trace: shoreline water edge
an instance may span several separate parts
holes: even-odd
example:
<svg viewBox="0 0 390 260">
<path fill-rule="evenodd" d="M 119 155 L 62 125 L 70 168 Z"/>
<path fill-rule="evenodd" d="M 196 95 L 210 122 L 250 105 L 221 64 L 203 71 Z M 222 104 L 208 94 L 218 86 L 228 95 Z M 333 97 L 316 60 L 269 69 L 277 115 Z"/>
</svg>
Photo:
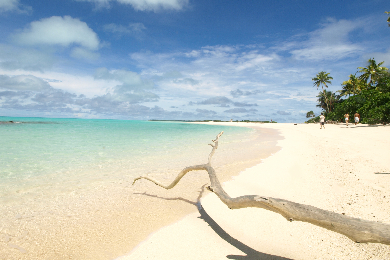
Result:
<svg viewBox="0 0 390 260">
<path fill-rule="evenodd" d="M 286 221 L 283 217 L 271 212 L 256 208 L 230 210 L 215 195 L 206 190 L 209 180 L 206 172 L 191 172 L 186 175 L 174 189 L 167 190 L 143 180 L 131 185 L 132 180 L 117 182 L 107 182 L 94 186 L 93 198 L 77 189 L 65 196 L 56 196 L 47 206 L 34 201 L 38 208 L 21 208 L 18 214 L 13 211 L 5 212 L 0 228 L 0 256 L 6 259 L 115 259 L 119 260 L 166 259 L 304 259 L 390 259 L 390 247 L 386 245 L 357 243 L 339 234 L 307 223 Z M 358 218 L 390 224 L 390 163 L 388 159 L 390 152 L 390 126 L 358 124 L 348 127 L 344 124 L 327 125 L 325 129 L 320 129 L 318 124 L 269 124 L 234 122 L 207 122 L 206 124 L 217 126 L 235 126 L 255 129 L 243 138 L 224 144 L 223 135 L 212 163 L 229 196 L 256 195 L 281 198 Z M 148 175 L 164 183 L 170 183 L 184 167 L 205 162 L 212 147 L 208 147 L 202 159 L 188 158 L 181 167 L 170 167 L 163 173 L 152 172 Z M 219 133 L 215 133 L 209 140 L 204 140 L 205 147 Z"/>
<path fill-rule="evenodd" d="M 48 191 L 41 188 L 28 187 L 28 192 L 20 189 L 18 196 L 24 197 L 24 202 L 18 205 L 11 201 L 1 206 L 2 216 L 0 231 L 0 259 L 113 259 L 126 254 L 132 250 L 154 232 L 166 226 L 173 224 L 189 214 L 197 211 L 197 200 L 202 192 L 202 187 L 209 183 L 207 174 L 203 172 L 191 172 L 186 175 L 178 186 L 168 191 L 146 182 L 141 182 L 133 186 L 131 179 L 110 179 L 104 180 L 104 174 L 100 183 L 95 180 L 92 188 L 83 183 L 78 183 L 77 179 L 70 182 L 75 188 L 63 191 L 51 197 L 47 197 Z M 237 140 L 230 140 L 227 144 L 221 137 L 220 147 L 215 156 L 213 165 L 219 174 L 221 180 L 225 181 L 238 174 L 245 169 L 259 163 L 265 158 L 279 149 L 275 143 L 281 138 L 276 131 L 268 129 L 256 129 Z M 168 160 L 163 158 L 156 158 L 149 176 L 168 183 L 182 170 L 177 163 L 167 168 L 158 167 L 158 160 Z M 208 141 L 203 139 L 206 153 L 199 158 L 198 154 L 192 158 L 187 158 L 182 167 L 206 162 L 211 147 L 207 145 L 218 134 L 218 130 Z M 184 147 L 189 144 L 183 143 Z"/>
<path fill-rule="evenodd" d="M 228 125 L 235 124 L 240 126 L 267 129 L 281 133 L 276 145 L 282 148 L 254 166 L 246 169 L 223 183 L 224 189 L 230 196 L 257 195 L 281 198 L 358 218 L 390 224 L 390 162 L 388 158 L 390 151 L 390 126 L 361 124 L 349 127 L 344 124 L 327 125 L 326 129 L 320 129 L 318 124 L 269 124 L 235 123 L 209 123 Z M 116 260 L 169 259 L 275 259 L 279 260 L 290 259 L 390 259 L 390 246 L 381 244 L 357 243 L 340 234 L 307 223 L 297 222 L 290 222 L 281 216 L 272 212 L 256 208 L 248 208 L 236 210 L 229 209 L 211 192 L 200 199 L 197 212 L 188 215 L 179 221 L 160 229 L 152 234 L 130 252 Z"/>
</svg>

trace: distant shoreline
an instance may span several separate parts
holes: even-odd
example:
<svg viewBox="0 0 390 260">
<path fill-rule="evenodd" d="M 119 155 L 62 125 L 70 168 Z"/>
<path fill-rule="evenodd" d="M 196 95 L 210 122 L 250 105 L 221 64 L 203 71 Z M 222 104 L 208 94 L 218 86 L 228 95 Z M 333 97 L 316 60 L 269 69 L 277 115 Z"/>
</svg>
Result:
<svg viewBox="0 0 390 260">
<path fill-rule="evenodd" d="M 152 119 L 147 121 L 160 121 L 165 122 L 169 121 L 176 122 L 193 122 L 210 123 L 247 123 L 278 123 L 275 121 L 259 121 L 245 120 L 237 121 L 239 120 L 234 121 L 214 120 L 162 120 Z"/>
</svg>

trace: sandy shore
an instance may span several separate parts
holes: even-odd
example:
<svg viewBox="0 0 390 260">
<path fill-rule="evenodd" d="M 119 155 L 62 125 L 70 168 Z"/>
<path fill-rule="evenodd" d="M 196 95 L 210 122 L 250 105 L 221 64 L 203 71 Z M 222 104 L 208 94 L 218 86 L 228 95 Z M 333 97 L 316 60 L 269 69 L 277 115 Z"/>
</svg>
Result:
<svg viewBox="0 0 390 260">
<path fill-rule="evenodd" d="M 143 180 L 132 185 L 134 176 L 123 176 L 119 179 L 105 179 L 63 192 L 48 195 L 39 187 L 32 190 L 37 196 L 28 196 L 32 193 L 23 194 L 25 198 L 16 203 L 0 204 L 0 259 L 36 260 L 47 259 L 88 259 L 101 260 L 114 259 L 129 252 L 154 232 L 165 226 L 171 225 L 189 214 L 197 211 L 196 203 L 201 193 L 208 194 L 200 189 L 210 181 L 205 171 L 195 171 L 187 174 L 175 188 L 167 191 Z M 214 158 L 214 165 L 222 181 L 227 181 L 247 168 L 260 163 L 262 158 L 266 158 L 280 149 L 275 144 L 281 137 L 273 128 L 246 132 L 247 134 L 229 136 L 229 132 L 223 135 L 223 149 L 219 149 Z M 144 159 L 150 170 L 149 176 L 169 184 L 183 168 L 187 166 L 206 163 L 211 149 L 208 145 L 221 129 L 217 126 L 215 134 L 206 138 L 200 146 L 195 148 L 187 143 L 182 144 L 190 156 L 178 156 L 175 152 L 167 151 L 170 156 L 162 158 L 158 157 L 152 161 Z M 129 167 L 125 164 L 119 163 L 109 171 Z M 12 193 L 8 196 L 12 198 Z"/>
<path fill-rule="evenodd" d="M 285 138 L 277 142 L 282 149 L 255 166 L 247 169 L 232 180 L 224 183 L 225 190 L 232 196 L 255 194 L 285 199 L 368 220 L 390 223 L 390 126 L 344 125 L 326 125 L 326 129 L 319 129 L 319 125 L 289 124 L 222 123 L 227 124 L 275 129 Z M 197 212 L 188 215 L 176 223 L 162 228 L 148 237 L 128 254 L 117 259 L 296 259 L 390 259 L 390 246 L 378 244 L 358 244 L 341 235 L 310 224 L 298 222 L 289 222 L 279 215 L 262 209 L 253 208 L 230 210 L 211 192 L 202 198 Z M 224 149 L 221 141 L 220 149 Z"/>
</svg>

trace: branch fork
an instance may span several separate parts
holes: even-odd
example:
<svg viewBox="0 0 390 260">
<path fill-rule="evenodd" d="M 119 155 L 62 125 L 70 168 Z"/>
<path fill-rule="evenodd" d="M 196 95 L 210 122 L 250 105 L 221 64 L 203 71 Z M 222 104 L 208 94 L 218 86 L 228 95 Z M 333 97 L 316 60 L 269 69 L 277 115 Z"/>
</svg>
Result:
<svg viewBox="0 0 390 260">
<path fill-rule="evenodd" d="M 199 165 L 190 166 L 183 169 L 176 177 L 171 184 L 165 185 L 149 177 L 143 176 L 134 179 L 133 184 L 140 179 L 145 179 L 165 189 L 170 189 L 176 186 L 176 185 L 186 173 L 196 170 L 204 170 L 208 172 L 211 184 L 207 189 L 216 194 L 224 204 L 225 204 L 231 209 L 237 209 L 251 207 L 262 208 L 280 214 L 289 221 L 300 221 L 310 223 L 344 235 L 355 242 L 362 243 L 380 243 L 390 245 L 390 225 L 384 223 L 369 221 L 351 217 L 311 206 L 297 203 L 283 199 L 267 197 L 256 195 L 247 195 L 234 198 L 230 197 L 224 190 L 216 175 L 214 168 L 211 165 L 211 160 L 218 146 L 219 139 L 224 132 L 220 132 L 215 139 L 211 141 L 215 144 L 208 144 L 213 147 L 208 159 L 208 163 Z"/>
</svg>

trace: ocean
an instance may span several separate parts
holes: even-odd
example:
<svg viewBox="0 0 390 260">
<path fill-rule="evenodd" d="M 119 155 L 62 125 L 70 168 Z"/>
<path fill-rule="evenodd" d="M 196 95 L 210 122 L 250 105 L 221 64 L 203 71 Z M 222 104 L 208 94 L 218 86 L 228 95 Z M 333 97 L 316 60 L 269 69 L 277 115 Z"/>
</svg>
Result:
<svg viewBox="0 0 390 260">
<path fill-rule="evenodd" d="M 195 204 L 208 181 L 207 173 L 190 173 L 174 189 L 167 191 L 145 181 L 140 181 L 133 185 L 133 178 L 140 176 L 149 176 L 167 184 L 184 168 L 188 166 L 206 163 L 212 147 L 208 145 L 223 130 L 218 149 L 213 158 L 213 165 L 222 181 L 227 180 L 247 167 L 256 164 L 277 150 L 276 145 L 277 136 L 264 129 L 254 129 L 242 127 L 186 123 L 182 122 L 114 120 L 0 117 L 0 258 L 11 259 L 113 259 L 128 252 L 155 230 L 182 217 L 196 209 Z"/>
<path fill-rule="evenodd" d="M 101 182 L 115 182 L 147 174 L 160 169 L 169 169 L 186 161 L 191 164 L 203 163 L 195 158 L 203 158 L 205 164 L 210 146 L 206 145 L 221 131 L 225 131 L 223 138 L 224 143 L 233 142 L 252 131 L 246 128 L 193 124 L 177 122 L 115 120 L 69 119 L 39 118 L 22 118 L 0 117 L 0 183 L 0 203 L 18 201 L 21 194 L 29 193 L 30 197 L 37 193 L 41 197 L 43 192 L 63 192 Z M 190 158 L 196 160 L 191 163 Z"/>
</svg>

